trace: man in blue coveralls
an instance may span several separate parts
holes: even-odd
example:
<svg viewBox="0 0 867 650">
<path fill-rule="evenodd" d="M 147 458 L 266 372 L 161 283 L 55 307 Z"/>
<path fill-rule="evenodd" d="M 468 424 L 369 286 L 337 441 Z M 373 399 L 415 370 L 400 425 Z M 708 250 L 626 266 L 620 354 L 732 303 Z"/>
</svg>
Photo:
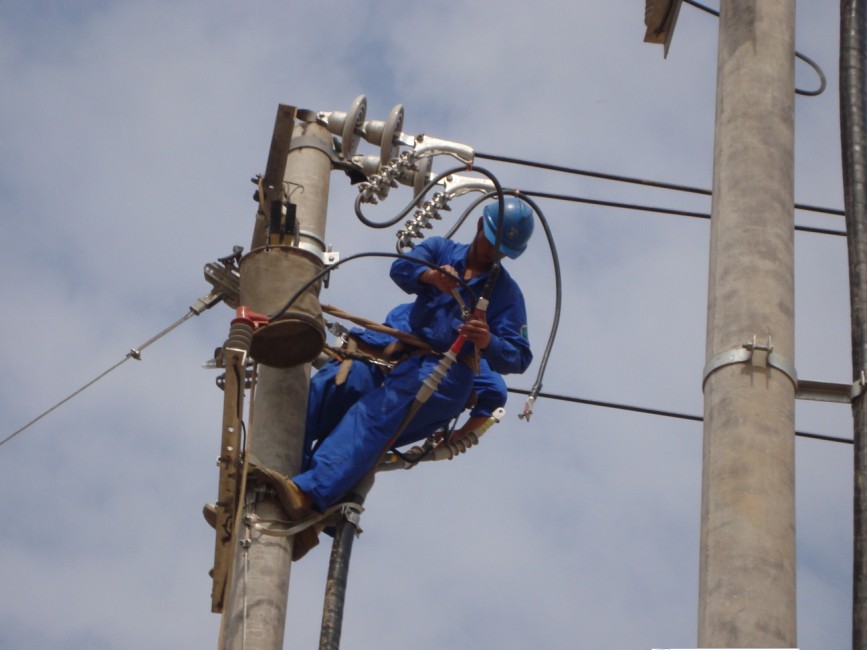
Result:
<svg viewBox="0 0 867 650">
<path fill-rule="evenodd" d="M 488 204 L 479 220 L 476 234 L 471 244 L 461 244 L 439 237 L 428 238 L 414 248 L 409 256 L 435 264 L 437 269 L 405 259 L 396 259 L 391 268 L 391 279 L 406 292 L 417 296 L 408 313 L 408 330 L 438 353 L 447 351 L 460 333 L 466 341 L 457 359 L 430 398 L 424 403 L 393 443 L 398 446 L 418 441 L 452 420 L 463 410 L 473 387 L 476 348 L 495 374 L 523 373 L 533 359 L 527 334 L 526 309 L 521 289 L 502 266 L 490 293 L 486 319 L 462 320 L 461 307 L 452 294 L 457 290 L 465 303 L 472 305 L 484 286 L 496 256 L 515 259 L 525 250 L 533 229 L 533 213 L 527 202 L 509 196 L 505 201 L 499 256 L 493 246 L 501 216 L 496 202 Z M 316 421 L 317 431 L 308 430 L 308 440 L 319 439 L 321 443 L 309 457 L 303 471 L 290 480 L 264 468 L 254 467 L 250 471 L 274 484 L 283 507 L 294 522 L 304 518 L 312 509 L 323 511 L 346 494 L 372 468 L 402 424 L 422 384 L 440 360 L 437 354 L 410 355 L 386 375 L 380 385 L 359 390 L 357 401 L 339 412 L 339 421 Z M 309 412 L 323 414 L 321 396 L 313 387 Z M 469 295 L 456 278 L 462 278 L 475 295 Z"/>
<path fill-rule="evenodd" d="M 304 451 L 304 468 L 309 467 L 314 445 L 323 441 L 346 414 L 347 410 L 365 395 L 381 386 L 388 373 L 383 364 L 346 360 L 342 361 L 332 360 L 323 366 L 311 379 L 306 420 L 306 429 Z M 479 371 L 474 377 L 470 399 L 464 408 L 469 410 L 469 417 L 463 425 L 450 433 L 448 440 L 453 443 L 479 428 L 499 408 L 505 405 L 507 398 L 507 387 L 501 375 L 492 371 L 486 360 L 482 357 Z M 368 353 L 373 357 L 396 365 L 407 355 L 421 353 L 389 334 L 369 329 L 353 328 L 350 337 L 360 351 Z M 386 318 L 384 325 L 403 332 L 410 333 L 409 316 L 413 303 L 404 303 L 393 309 Z"/>
</svg>

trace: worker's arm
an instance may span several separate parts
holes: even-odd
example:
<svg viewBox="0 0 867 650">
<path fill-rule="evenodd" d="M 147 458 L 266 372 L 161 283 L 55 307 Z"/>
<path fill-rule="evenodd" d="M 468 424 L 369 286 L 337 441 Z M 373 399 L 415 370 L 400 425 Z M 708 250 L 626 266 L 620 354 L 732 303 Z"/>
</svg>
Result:
<svg viewBox="0 0 867 650">
<path fill-rule="evenodd" d="M 531 363 L 533 358 L 527 332 L 527 316 L 523 296 L 517 285 L 507 276 L 500 279 L 495 287 L 490 303 L 487 319 L 491 334 L 489 343 L 483 350 L 483 356 L 488 362 L 493 370 L 501 374 L 522 373 Z"/>
<path fill-rule="evenodd" d="M 446 264 L 440 267 L 439 270 L 428 268 L 419 275 L 418 279 L 420 283 L 432 285 L 444 293 L 449 294 L 458 287 L 457 272 L 451 265 Z"/>
<path fill-rule="evenodd" d="M 437 287 L 432 280 L 435 276 L 440 283 L 444 280 L 443 275 L 426 265 L 415 263 L 409 259 L 401 258 L 396 260 L 391 264 L 390 277 L 401 289 L 410 294 L 419 294 Z M 432 238 L 424 241 L 414 247 L 410 252 L 408 257 L 414 258 L 440 266 L 443 264 L 442 256 L 445 245 L 441 238 Z"/>
</svg>

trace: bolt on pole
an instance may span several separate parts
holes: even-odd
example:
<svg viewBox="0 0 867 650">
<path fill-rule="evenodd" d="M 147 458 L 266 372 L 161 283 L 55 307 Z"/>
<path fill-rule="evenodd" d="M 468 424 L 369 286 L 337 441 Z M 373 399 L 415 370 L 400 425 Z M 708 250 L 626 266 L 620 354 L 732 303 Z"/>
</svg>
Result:
<svg viewBox="0 0 867 650">
<path fill-rule="evenodd" d="M 796 379 L 760 358 L 766 353 L 794 364 L 793 178 L 794 72 L 795 0 L 728 0 L 720 5 L 717 94 L 711 231 L 705 384 L 698 643 L 699 647 L 796 647 L 796 585 L 794 471 L 794 412 Z M 729 352 L 741 353 L 752 340 L 761 344 L 747 363 L 712 364 Z"/>
<path fill-rule="evenodd" d="M 242 522 L 234 561 L 231 587 L 225 610 L 220 644 L 221 650 L 282 650 L 285 625 L 293 542 L 291 538 L 267 536 Z M 249 448 L 261 463 L 288 476 L 296 475 L 301 467 L 310 370 L 310 363 L 287 367 L 272 367 L 260 363 L 250 418 Z M 288 194 L 295 207 L 298 231 L 307 248 L 324 240 L 325 225 L 331 166 L 332 138 L 326 129 L 312 122 L 293 125 L 291 146 L 280 142 L 280 129 L 276 128 L 272 148 L 282 146 L 289 149 L 284 173 L 276 184 L 302 189 Z M 279 273 L 269 275 L 267 262 L 264 272 L 256 275 L 255 286 L 246 285 L 260 302 L 280 305 L 291 296 Z M 268 489 L 252 491 L 252 498 L 247 499 L 247 512 L 264 519 L 285 520 L 286 516 L 275 496 Z M 266 247 L 265 228 L 261 214 L 256 223 L 250 256 L 261 254 Z M 243 259 L 241 266 L 242 304 L 245 298 L 245 268 Z M 278 112 L 278 127 L 282 111 L 292 107 L 281 106 Z"/>
</svg>

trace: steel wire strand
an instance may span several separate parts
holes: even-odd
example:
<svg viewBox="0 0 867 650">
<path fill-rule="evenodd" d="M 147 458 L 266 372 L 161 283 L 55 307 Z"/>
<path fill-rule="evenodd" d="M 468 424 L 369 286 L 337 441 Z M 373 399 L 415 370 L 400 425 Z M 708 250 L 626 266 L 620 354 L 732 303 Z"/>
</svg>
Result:
<svg viewBox="0 0 867 650">
<path fill-rule="evenodd" d="M 131 358 L 140 360 L 142 351 L 158 340 L 172 331 L 197 313 L 191 310 L 182 317 L 160 332 L 136 348 L 132 348 L 125 357 L 57 403 L 0 441 L 0 446 L 8 442 L 33 425 L 77 396 L 122 365 Z"/>
</svg>

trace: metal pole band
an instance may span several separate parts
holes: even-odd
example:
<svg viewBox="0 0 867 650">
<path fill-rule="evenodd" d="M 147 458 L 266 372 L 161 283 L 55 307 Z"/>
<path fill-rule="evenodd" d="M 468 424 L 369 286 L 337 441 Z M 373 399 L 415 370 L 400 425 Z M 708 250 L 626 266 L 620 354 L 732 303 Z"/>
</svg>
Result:
<svg viewBox="0 0 867 650">
<path fill-rule="evenodd" d="M 709 376 L 718 369 L 728 365 L 739 363 L 750 363 L 760 367 L 764 364 L 752 363 L 756 349 L 768 352 L 765 366 L 774 368 L 784 373 L 792 382 L 797 391 L 798 385 L 797 371 L 791 360 L 765 348 L 756 347 L 754 343 L 747 343 L 739 347 L 720 353 L 709 360 L 704 369 L 702 385 L 703 390 Z"/>
<path fill-rule="evenodd" d="M 289 152 L 299 149 L 306 148 L 311 148 L 316 149 L 324 153 L 334 162 L 338 162 L 334 150 L 317 138 L 305 135 L 295 135 L 292 139 L 288 149 Z"/>
</svg>

